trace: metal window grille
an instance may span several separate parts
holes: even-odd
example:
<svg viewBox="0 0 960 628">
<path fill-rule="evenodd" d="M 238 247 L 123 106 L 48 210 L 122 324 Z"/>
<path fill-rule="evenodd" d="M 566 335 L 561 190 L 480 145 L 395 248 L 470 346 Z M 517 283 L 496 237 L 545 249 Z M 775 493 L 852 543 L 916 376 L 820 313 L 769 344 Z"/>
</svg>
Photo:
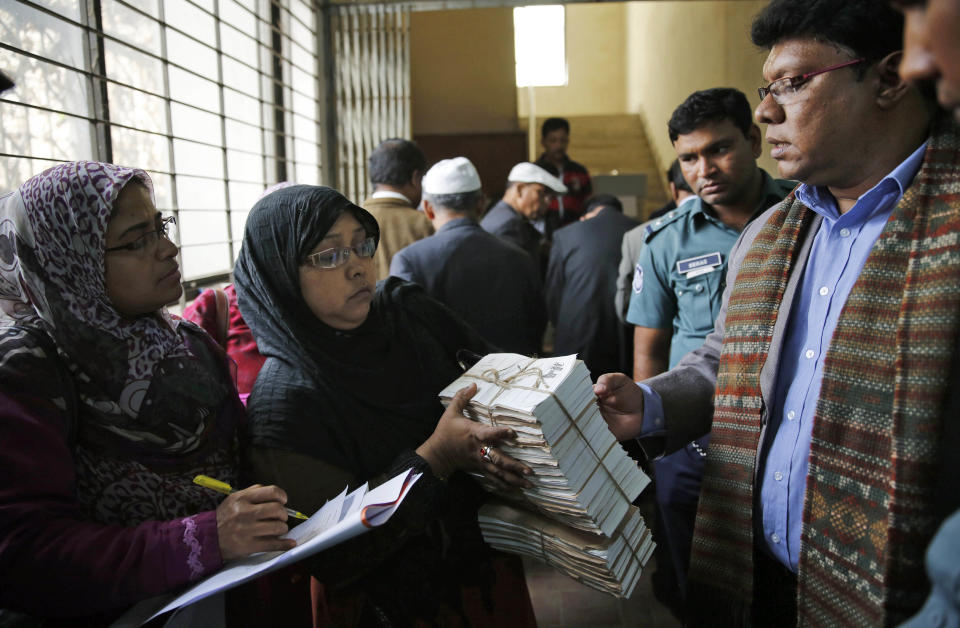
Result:
<svg viewBox="0 0 960 628">
<path fill-rule="evenodd" d="M 321 135 L 319 10 L 309 0 L 7 0 L 0 7 L 0 61 L 17 86 L 0 99 L 0 192 L 9 191 L 34 174 L 63 160 L 92 159 L 142 167 L 153 177 L 158 209 L 177 214 L 183 276 L 187 283 L 228 275 L 237 253 L 247 213 L 266 186 L 282 179 L 314 184 L 321 183 Z"/>
<path fill-rule="evenodd" d="M 331 7 L 332 54 L 336 60 L 334 77 L 337 118 L 338 169 L 337 176 L 341 192 L 359 204 L 371 192 L 367 173 L 367 157 L 380 141 L 393 137 L 412 137 L 411 120 L 409 46 L 410 8 L 402 5 L 358 5 Z"/>
</svg>

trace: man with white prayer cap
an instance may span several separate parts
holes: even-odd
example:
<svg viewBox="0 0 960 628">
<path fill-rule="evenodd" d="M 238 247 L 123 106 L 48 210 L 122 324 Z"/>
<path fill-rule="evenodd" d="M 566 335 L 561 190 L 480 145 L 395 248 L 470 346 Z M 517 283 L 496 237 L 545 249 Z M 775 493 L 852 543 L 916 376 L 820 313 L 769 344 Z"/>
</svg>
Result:
<svg viewBox="0 0 960 628">
<path fill-rule="evenodd" d="M 545 269 L 545 257 L 543 248 L 543 235 L 530 222 L 543 217 L 548 209 L 551 194 L 565 194 L 568 190 L 561 180 L 544 169 L 530 162 L 521 162 L 513 167 L 508 176 L 508 186 L 501 201 L 492 207 L 483 218 L 481 225 L 487 231 L 524 249 L 532 258 L 541 270 Z"/>
<path fill-rule="evenodd" d="M 522 249 L 487 232 L 477 223 L 477 215 L 484 202 L 480 179 L 473 164 L 466 157 L 457 157 L 436 163 L 423 178 L 423 210 L 436 229 L 433 235 L 412 244 L 395 254 L 390 265 L 390 274 L 421 285 L 432 296 L 458 313 L 498 350 L 525 354 L 539 353 L 546 317 L 539 272 L 533 260 Z"/>
</svg>

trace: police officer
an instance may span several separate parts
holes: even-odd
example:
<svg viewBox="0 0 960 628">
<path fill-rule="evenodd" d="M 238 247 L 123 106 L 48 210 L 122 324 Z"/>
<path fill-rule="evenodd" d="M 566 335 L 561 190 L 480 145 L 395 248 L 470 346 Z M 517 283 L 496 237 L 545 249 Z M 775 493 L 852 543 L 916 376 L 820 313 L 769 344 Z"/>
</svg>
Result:
<svg viewBox="0 0 960 628">
<path fill-rule="evenodd" d="M 694 92 L 674 111 L 667 127 L 684 176 L 698 197 L 647 225 L 644 245 L 636 262 L 627 320 L 634 325 L 634 380 L 641 381 L 672 368 L 686 353 L 699 347 L 712 328 L 721 303 L 728 253 L 749 220 L 785 197 L 793 187 L 792 182 L 774 180 L 755 163 L 762 151 L 760 129 L 753 123 L 751 108 L 743 93 L 733 88 L 717 88 Z M 660 544 L 666 548 L 676 575 L 676 588 L 666 596 L 683 598 L 706 446 L 709 436 L 704 437 L 654 463 L 661 530 Z"/>
</svg>

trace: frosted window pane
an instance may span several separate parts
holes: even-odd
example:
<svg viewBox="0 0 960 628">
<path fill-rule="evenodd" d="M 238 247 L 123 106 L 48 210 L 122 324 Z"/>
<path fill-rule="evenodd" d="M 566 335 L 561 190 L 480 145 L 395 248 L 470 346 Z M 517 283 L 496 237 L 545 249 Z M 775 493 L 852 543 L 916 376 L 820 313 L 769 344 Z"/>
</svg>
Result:
<svg viewBox="0 0 960 628">
<path fill-rule="evenodd" d="M 93 158 L 93 150 L 90 133 L 90 123 L 83 119 L 58 113 L 11 105 L 4 105 L 0 116 L 3 132 L 0 136 L 0 146 L 3 152 L 51 160 L 61 159 L 65 160 L 88 159 Z"/>
<path fill-rule="evenodd" d="M 245 223 L 249 213 L 248 211 L 236 211 L 230 213 L 230 219 L 233 241 L 238 242 L 243 238 Z"/>
<path fill-rule="evenodd" d="M 229 183 L 230 207 L 234 212 L 238 212 L 248 210 L 258 201 L 266 186 L 263 184 L 257 184 L 232 181 Z M 238 233 L 234 231 L 235 237 Z"/>
<path fill-rule="evenodd" d="M 168 28 L 166 29 L 167 41 L 168 61 L 189 69 L 193 72 L 215 80 L 217 76 L 217 56 L 215 50 L 195 41 Z"/>
<path fill-rule="evenodd" d="M 318 167 L 314 164 L 306 164 L 296 163 L 296 179 L 298 183 L 313 185 L 317 185 L 320 184 Z"/>
<path fill-rule="evenodd" d="M 178 29 L 183 32 L 188 34 L 200 41 L 213 43 L 215 39 L 214 17 L 183 0 L 164 0 L 165 16 L 167 24 Z"/>
<path fill-rule="evenodd" d="M 228 245 L 224 244 L 215 244 L 195 246 L 185 246 L 181 248 L 181 258 L 183 262 L 183 279 L 188 280 L 229 271 L 231 264 Z"/>
<path fill-rule="evenodd" d="M 169 71 L 171 98 L 217 113 L 220 111 L 219 104 L 218 88 L 216 84 L 174 67 L 170 67 Z"/>
<path fill-rule="evenodd" d="M 116 123 L 126 125 L 141 130 L 167 134 L 167 127 L 165 109 L 165 103 L 162 98 L 154 96 L 113 83 L 108 83 L 108 92 L 111 120 Z"/>
<path fill-rule="evenodd" d="M 107 39 L 104 43 L 106 68 L 108 76 L 118 81 L 163 96 L 163 76 L 162 65 L 160 61 L 127 46 Z"/>
<path fill-rule="evenodd" d="M 213 144 L 222 145 L 221 121 L 219 116 L 176 103 L 171 103 L 171 116 L 174 136 Z"/>
<path fill-rule="evenodd" d="M 83 75 L 78 72 L 21 55 L 3 55 L 3 71 L 14 80 L 17 86 L 2 96 L 7 99 L 60 110 L 68 111 L 81 115 L 88 115 L 87 92 L 87 83 Z M 3 119 L 3 107 L 0 107 L 0 119 Z M 5 125 L 4 132 L 11 132 Z"/>
<path fill-rule="evenodd" d="M 181 232 L 181 246 L 188 246 L 227 241 L 227 229 L 226 212 L 194 211 L 187 211 L 181 210 L 178 215 L 178 222 Z"/>
<path fill-rule="evenodd" d="M 222 150 L 186 140 L 173 139 L 175 165 L 178 173 L 189 174 L 223 179 L 223 159 Z M 178 197 L 181 207 L 185 207 L 183 197 Z"/>
<path fill-rule="evenodd" d="M 116 163 L 148 170 L 168 171 L 170 166 L 168 141 L 166 137 L 118 127 L 111 127 L 111 136 L 114 159 Z"/>
<path fill-rule="evenodd" d="M 82 70 L 84 65 L 81 30 L 64 22 L 60 19 L 21 4 L 13 2 L 4 2 L 0 7 L 0 40 L 7 44 L 38 55 L 56 60 Z M 4 52 L 4 57 L 8 56 L 10 52 Z"/>
<path fill-rule="evenodd" d="M 159 23 L 113 0 L 102 0 L 103 27 L 105 32 L 123 41 L 136 42 L 137 48 L 159 55 L 161 51 L 160 30 Z"/>
<path fill-rule="evenodd" d="M 181 210 L 226 210 L 224 185 L 222 181 L 183 176 L 181 175 L 176 178 L 178 201 Z M 218 236 L 212 239 L 226 239 Z M 203 241 L 210 241 L 209 238 Z"/>
<path fill-rule="evenodd" d="M 238 180 L 250 182 L 257 182 L 263 180 L 263 160 L 261 155 L 228 150 L 227 153 L 227 160 L 229 176 L 230 180 Z"/>
<path fill-rule="evenodd" d="M 219 4 L 219 16 L 221 20 L 234 26 L 242 32 L 251 33 L 255 33 L 256 25 L 256 17 L 250 11 L 243 8 L 238 4 L 232 0 L 221 0 Z"/>
<path fill-rule="evenodd" d="M 59 164 L 61 162 L 19 157 L 0 156 L 0 194 L 5 194 L 14 190 L 31 177 L 49 168 Z"/>
<path fill-rule="evenodd" d="M 242 150 L 259 154 L 262 148 L 261 133 L 259 128 L 230 120 L 227 120 L 226 124 L 227 138 L 226 144 L 228 148 Z"/>
<path fill-rule="evenodd" d="M 164 174 L 148 171 L 153 184 L 155 200 L 155 204 L 158 210 L 168 213 L 173 209 L 172 189 L 172 178 L 169 174 Z"/>
<path fill-rule="evenodd" d="M 235 118 L 256 125 L 260 125 L 260 104 L 258 100 L 230 89 L 225 89 L 224 93 L 225 113 L 228 118 Z"/>
<path fill-rule="evenodd" d="M 232 87 L 245 93 L 256 95 L 258 93 L 259 73 L 254 69 L 224 56 L 222 60 L 223 64 L 224 80 L 225 85 Z"/>
</svg>

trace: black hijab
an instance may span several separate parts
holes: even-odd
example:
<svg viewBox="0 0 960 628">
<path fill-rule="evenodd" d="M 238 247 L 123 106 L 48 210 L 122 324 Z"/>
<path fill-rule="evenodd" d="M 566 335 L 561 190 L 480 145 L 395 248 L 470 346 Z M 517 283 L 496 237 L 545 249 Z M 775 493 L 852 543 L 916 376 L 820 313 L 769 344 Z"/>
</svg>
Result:
<svg viewBox="0 0 960 628">
<path fill-rule="evenodd" d="M 299 265 L 345 211 L 351 213 L 371 236 L 379 240 L 379 228 L 373 216 L 330 188 L 299 185 L 282 189 L 259 200 L 248 217 L 242 248 L 234 271 L 239 306 L 256 339 L 259 350 L 267 357 L 249 401 L 251 443 L 306 454 L 352 472 L 360 480 L 385 471 L 400 452 L 418 446 L 431 434 L 442 411 L 436 394 L 460 373 L 454 354 L 463 347 L 482 354 L 487 344 L 454 313 L 426 295 L 418 286 L 392 278 L 378 284 L 368 318 L 356 329 L 345 332 L 331 328 L 316 317 L 303 300 L 299 284 Z"/>
</svg>

